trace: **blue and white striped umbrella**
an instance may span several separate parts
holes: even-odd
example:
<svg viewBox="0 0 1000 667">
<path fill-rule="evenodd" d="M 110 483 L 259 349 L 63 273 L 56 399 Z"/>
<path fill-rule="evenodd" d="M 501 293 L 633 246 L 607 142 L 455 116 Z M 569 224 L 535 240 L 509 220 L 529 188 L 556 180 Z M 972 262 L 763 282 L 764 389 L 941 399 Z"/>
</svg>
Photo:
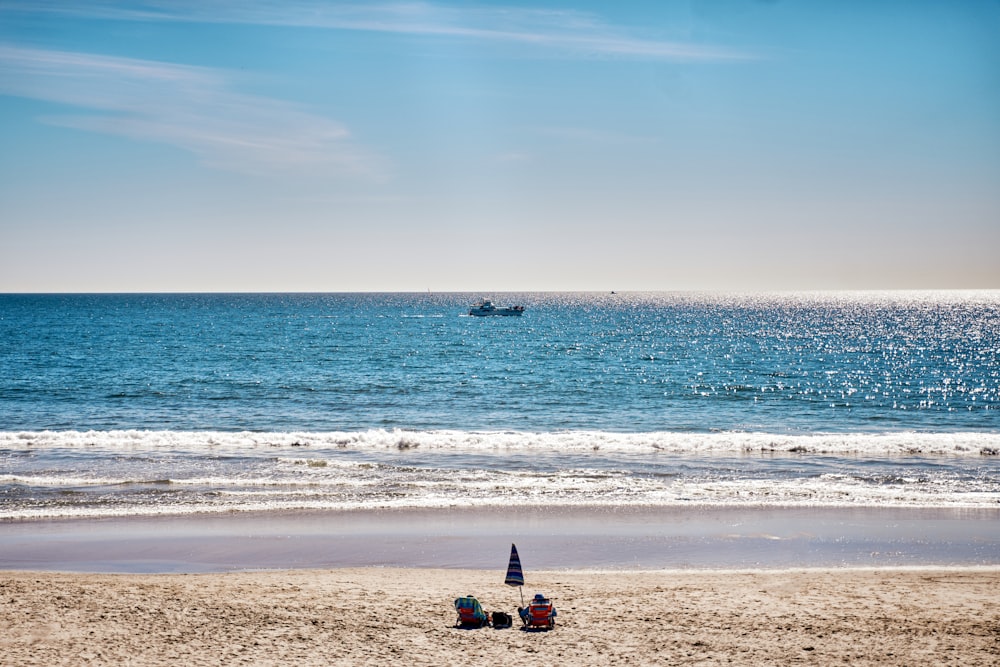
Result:
<svg viewBox="0 0 1000 667">
<path fill-rule="evenodd" d="M 524 579 L 522 569 L 516 546 L 512 543 L 509 563 L 505 580 L 505 584 L 513 586 L 524 586 Z"/>
</svg>

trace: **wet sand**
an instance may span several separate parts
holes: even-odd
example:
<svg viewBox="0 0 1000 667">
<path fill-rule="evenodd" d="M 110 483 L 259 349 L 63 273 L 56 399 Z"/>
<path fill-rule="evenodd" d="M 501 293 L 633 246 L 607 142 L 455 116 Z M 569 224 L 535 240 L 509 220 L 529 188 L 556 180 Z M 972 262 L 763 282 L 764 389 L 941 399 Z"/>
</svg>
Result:
<svg viewBox="0 0 1000 667">
<path fill-rule="evenodd" d="M 1000 568 L 862 569 L 741 571 L 666 570 L 655 572 L 548 571 L 527 573 L 526 597 L 538 591 L 551 595 L 559 610 L 557 627 L 550 632 L 524 632 L 520 628 L 456 630 L 453 598 L 476 593 L 487 610 L 515 611 L 520 590 L 502 584 L 503 571 L 372 568 L 192 574 L 97 574 L 0 571 L 0 665 L 333 665 L 404 664 L 408 666 L 488 664 L 643 665 L 725 664 L 994 665 L 1000 663 Z"/>
<path fill-rule="evenodd" d="M 499 569 L 505 567 L 511 541 L 516 542 L 526 569 L 673 569 L 911 566 L 1000 566 L 1000 509 L 692 507 L 551 507 L 543 508 L 463 508 L 265 513 L 0 522 L 0 570 L 42 570 L 138 573 L 196 573 L 261 568 L 423 567 Z"/>
</svg>

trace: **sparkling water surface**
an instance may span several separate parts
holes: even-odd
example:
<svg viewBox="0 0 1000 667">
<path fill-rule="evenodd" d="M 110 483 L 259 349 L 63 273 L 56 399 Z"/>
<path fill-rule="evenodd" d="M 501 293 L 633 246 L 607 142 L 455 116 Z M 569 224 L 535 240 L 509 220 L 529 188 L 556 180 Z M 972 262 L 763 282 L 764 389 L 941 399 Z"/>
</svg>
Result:
<svg viewBox="0 0 1000 667">
<path fill-rule="evenodd" d="M 422 507 L 487 504 L 642 505 L 735 504 L 900 506 L 996 508 L 1000 498 L 1000 292 L 846 292 L 793 294 L 586 294 L 540 293 L 488 295 L 501 305 L 526 305 L 524 316 L 477 318 L 465 314 L 480 294 L 284 294 L 0 295 L 0 518 L 92 516 L 307 508 Z"/>
</svg>

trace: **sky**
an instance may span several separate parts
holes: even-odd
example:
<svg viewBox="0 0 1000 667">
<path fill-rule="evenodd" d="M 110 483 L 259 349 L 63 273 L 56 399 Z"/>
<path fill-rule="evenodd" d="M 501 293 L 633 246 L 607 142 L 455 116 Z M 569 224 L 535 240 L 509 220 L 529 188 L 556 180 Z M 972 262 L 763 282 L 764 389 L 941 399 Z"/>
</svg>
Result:
<svg viewBox="0 0 1000 667">
<path fill-rule="evenodd" d="M 0 0 L 0 292 L 385 291 L 1000 289 L 1000 5 L 998 1 L 787 0 L 456 2 L 330 2 L 318 0 L 50 0 Z"/>
</svg>

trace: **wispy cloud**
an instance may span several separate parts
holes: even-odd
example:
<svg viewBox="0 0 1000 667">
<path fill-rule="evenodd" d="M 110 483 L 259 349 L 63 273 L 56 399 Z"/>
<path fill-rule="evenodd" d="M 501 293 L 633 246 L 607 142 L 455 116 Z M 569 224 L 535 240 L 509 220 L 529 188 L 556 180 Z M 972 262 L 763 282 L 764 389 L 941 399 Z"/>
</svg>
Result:
<svg viewBox="0 0 1000 667">
<path fill-rule="evenodd" d="M 229 86 L 225 71 L 135 59 L 0 45 L 0 93 L 75 106 L 85 113 L 48 116 L 42 120 L 52 124 L 173 145 L 197 154 L 206 164 L 223 169 L 249 171 L 319 167 L 375 177 L 379 176 L 379 160 L 354 145 L 346 128 L 335 121 L 308 112 L 284 101 L 239 93 Z"/>
<path fill-rule="evenodd" d="M 549 10 L 519 7 L 453 6 L 420 2 L 374 3 L 333 3 L 320 0 L 248 0 L 244 2 L 230 2 L 223 0 L 150 0 L 126 3 L 119 0 L 93 0 L 84 3 L 61 0 L 10 0 L 3 4 L 8 11 L 48 12 L 103 19 L 138 21 L 171 21 L 291 26 L 475 39 L 499 43 L 510 43 L 585 57 L 611 56 L 678 61 L 719 61 L 753 58 L 752 54 L 717 46 L 639 36 L 633 31 L 607 23 L 595 14 L 569 10 Z"/>
</svg>

